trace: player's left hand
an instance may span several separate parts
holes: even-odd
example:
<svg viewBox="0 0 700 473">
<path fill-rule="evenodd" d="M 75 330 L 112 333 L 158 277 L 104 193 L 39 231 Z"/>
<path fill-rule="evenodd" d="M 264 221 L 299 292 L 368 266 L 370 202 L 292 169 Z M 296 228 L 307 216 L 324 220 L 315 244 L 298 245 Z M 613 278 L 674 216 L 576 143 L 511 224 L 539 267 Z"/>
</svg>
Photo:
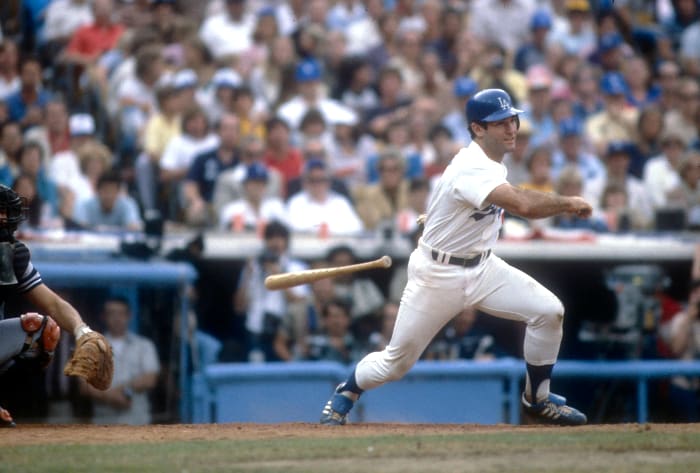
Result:
<svg viewBox="0 0 700 473">
<path fill-rule="evenodd" d="M 111 386 L 113 375 L 113 356 L 111 346 L 101 333 L 90 330 L 82 332 L 76 341 L 76 347 L 71 358 L 65 365 L 64 370 L 64 375 L 78 376 L 83 378 L 94 387 L 103 391 L 107 389 Z"/>
</svg>

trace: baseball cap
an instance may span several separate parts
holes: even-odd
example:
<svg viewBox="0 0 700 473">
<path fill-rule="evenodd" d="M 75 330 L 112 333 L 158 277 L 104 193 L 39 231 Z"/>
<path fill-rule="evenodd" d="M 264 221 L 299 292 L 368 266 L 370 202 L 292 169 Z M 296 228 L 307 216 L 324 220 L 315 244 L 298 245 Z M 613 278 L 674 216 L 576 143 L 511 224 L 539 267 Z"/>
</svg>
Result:
<svg viewBox="0 0 700 473">
<path fill-rule="evenodd" d="M 615 140 L 617 141 L 612 141 L 608 144 L 606 152 L 606 156 L 608 157 L 612 155 L 619 154 L 629 154 L 631 150 L 631 143 L 625 141 Z"/>
<path fill-rule="evenodd" d="M 575 11 L 586 12 L 590 11 L 590 5 L 588 0 L 566 0 L 565 5 L 565 9 L 568 11 Z"/>
<path fill-rule="evenodd" d="M 625 95 L 627 92 L 627 87 L 625 81 L 623 77 L 620 73 L 616 72 L 609 72 L 604 74 L 600 82 L 600 87 L 603 93 L 609 95 Z"/>
<path fill-rule="evenodd" d="M 623 40 L 621 36 L 617 33 L 613 32 L 614 33 L 607 33 L 601 36 L 598 43 L 598 51 L 601 53 L 606 53 L 611 50 L 615 49 L 623 44 Z"/>
<path fill-rule="evenodd" d="M 236 71 L 231 68 L 223 68 L 216 71 L 212 78 L 212 82 L 216 88 L 222 88 L 222 87 L 235 89 L 241 85 L 243 81 L 240 75 Z"/>
<path fill-rule="evenodd" d="M 462 98 L 470 96 L 474 94 L 478 89 L 478 85 L 475 80 L 467 76 L 462 76 L 455 79 L 454 84 L 454 95 L 457 97 Z"/>
<path fill-rule="evenodd" d="M 321 67 L 318 61 L 314 59 L 306 59 L 299 62 L 296 67 L 295 74 L 295 80 L 298 82 L 308 82 L 318 80 L 321 78 Z"/>
<path fill-rule="evenodd" d="M 246 174 L 244 180 L 245 182 L 253 180 L 258 181 L 268 181 L 268 173 L 267 169 L 263 164 L 259 163 L 253 163 L 248 166 L 246 170 Z"/>
<path fill-rule="evenodd" d="M 534 65 L 528 69 L 526 76 L 527 84 L 529 89 L 549 89 L 552 85 L 553 79 L 552 74 L 546 66 L 540 65 Z"/>
<path fill-rule="evenodd" d="M 196 87 L 198 83 L 198 78 L 196 73 L 191 69 L 182 69 L 174 74 L 173 81 L 173 87 L 179 90 L 181 89 L 192 88 Z"/>
<path fill-rule="evenodd" d="M 666 127 L 662 132 L 660 138 L 660 143 L 663 144 L 674 141 L 680 143 L 684 148 L 688 146 L 688 141 L 686 137 L 683 132 L 676 128 L 670 127 Z"/>
<path fill-rule="evenodd" d="M 550 29 L 552 25 L 552 21 L 550 13 L 546 10 L 542 9 L 538 9 L 531 17 L 530 23 L 530 27 L 532 30 L 540 28 Z"/>
<path fill-rule="evenodd" d="M 69 130 L 71 136 L 87 136 L 95 134 L 95 123 L 93 118 L 90 114 L 84 113 L 79 113 L 71 116 L 69 120 Z"/>
<path fill-rule="evenodd" d="M 305 173 L 307 174 L 313 170 L 318 169 L 324 170 L 325 171 L 327 167 L 324 161 L 320 159 L 310 159 L 306 162 L 305 167 Z"/>
<path fill-rule="evenodd" d="M 581 123 L 580 125 L 579 121 L 573 118 L 569 118 L 561 121 L 559 128 L 559 134 L 561 137 L 574 136 L 580 136 L 582 132 Z"/>
</svg>

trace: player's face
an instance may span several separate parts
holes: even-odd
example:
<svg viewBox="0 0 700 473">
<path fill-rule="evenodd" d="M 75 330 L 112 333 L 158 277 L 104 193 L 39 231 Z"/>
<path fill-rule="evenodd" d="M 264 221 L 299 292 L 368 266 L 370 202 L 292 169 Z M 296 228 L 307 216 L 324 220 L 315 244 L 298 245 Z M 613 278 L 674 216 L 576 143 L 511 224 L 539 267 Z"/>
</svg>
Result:
<svg viewBox="0 0 700 473">
<path fill-rule="evenodd" d="M 508 152 L 512 152 L 515 148 L 518 126 L 518 118 L 515 116 L 498 121 L 489 123 L 483 130 L 481 142 L 488 156 L 497 159 L 502 159 L 504 153 Z"/>
</svg>

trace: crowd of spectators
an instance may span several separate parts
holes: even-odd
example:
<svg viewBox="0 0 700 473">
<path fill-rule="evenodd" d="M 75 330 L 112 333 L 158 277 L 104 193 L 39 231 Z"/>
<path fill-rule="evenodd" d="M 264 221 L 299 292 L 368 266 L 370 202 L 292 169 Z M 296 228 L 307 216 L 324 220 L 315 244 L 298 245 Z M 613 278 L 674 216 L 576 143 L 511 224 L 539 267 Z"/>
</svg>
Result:
<svg viewBox="0 0 700 473">
<path fill-rule="evenodd" d="M 219 0 L 192 3 L 182 0 L 5 0 L 0 7 L 0 181 L 26 196 L 31 216 L 20 230 L 26 235 L 55 229 L 89 231 L 141 231 L 148 215 L 161 214 L 167 229 L 192 229 L 229 233 L 254 232 L 263 240 L 264 251 L 247 262 L 232 298 L 232 310 L 244 318 L 246 360 L 332 359 L 350 363 L 387 342 L 401 290 L 401 273 L 386 287 L 378 288 L 368 279 L 321 281 L 310 286 L 272 293 L 261 284 L 264 275 L 287 270 L 351 263 L 355 257 L 351 248 L 335 248 L 324 261 L 302 262 L 288 256 L 289 235 L 350 236 L 393 233 L 416 238 L 416 216 L 424 212 L 434 182 L 460 148 L 471 143 L 464 112 L 466 101 L 481 88 L 502 87 L 522 110 L 517 148 L 504 159 L 510 182 L 532 189 L 587 197 L 595 209 L 592 219 L 562 218 L 505 225 L 505 233 L 541 235 L 551 228 L 604 233 L 700 229 L 700 3 L 696 0 Z M 470 331 L 475 315 L 466 310 L 425 354 L 434 359 L 499 356 L 503 351 L 490 340 Z"/>
<path fill-rule="evenodd" d="M 313 0 L 214 0 L 192 4 L 175 0 L 16 0 L 3 3 L 0 51 L 0 180 L 25 189 L 37 214 L 27 225 L 33 229 L 98 229 L 138 230 L 147 211 L 157 210 L 170 225 L 233 232 L 259 229 L 272 219 L 288 223 L 293 231 L 323 235 L 359 235 L 393 226 L 408 234 L 412 229 L 405 217 L 425 204 L 407 199 L 408 189 L 432 182 L 459 148 L 470 143 L 463 106 L 478 89 L 495 86 L 507 90 L 523 113 L 519 147 L 505 160 L 512 182 L 549 192 L 570 191 L 587 196 L 596 206 L 596 217 L 588 221 L 525 222 L 529 227 L 575 227 L 597 232 L 650 231 L 664 226 L 669 208 L 681 213 L 677 230 L 700 226 L 697 165 L 699 145 L 700 9 L 696 0 L 617 1 L 561 0 Z M 112 209 L 103 197 L 95 204 L 102 173 L 121 177 L 121 195 Z"/>
</svg>

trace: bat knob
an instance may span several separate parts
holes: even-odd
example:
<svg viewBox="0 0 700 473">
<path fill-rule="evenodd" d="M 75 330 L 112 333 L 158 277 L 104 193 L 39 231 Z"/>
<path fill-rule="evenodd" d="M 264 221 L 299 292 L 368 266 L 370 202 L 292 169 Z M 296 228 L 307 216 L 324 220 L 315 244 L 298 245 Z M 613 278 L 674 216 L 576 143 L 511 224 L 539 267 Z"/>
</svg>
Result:
<svg viewBox="0 0 700 473">
<path fill-rule="evenodd" d="M 384 255 L 381 259 L 382 267 L 387 268 L 391 267 L 392 263 L 392 260 L 390 256 L 386 255 Z"/>
</svg>

